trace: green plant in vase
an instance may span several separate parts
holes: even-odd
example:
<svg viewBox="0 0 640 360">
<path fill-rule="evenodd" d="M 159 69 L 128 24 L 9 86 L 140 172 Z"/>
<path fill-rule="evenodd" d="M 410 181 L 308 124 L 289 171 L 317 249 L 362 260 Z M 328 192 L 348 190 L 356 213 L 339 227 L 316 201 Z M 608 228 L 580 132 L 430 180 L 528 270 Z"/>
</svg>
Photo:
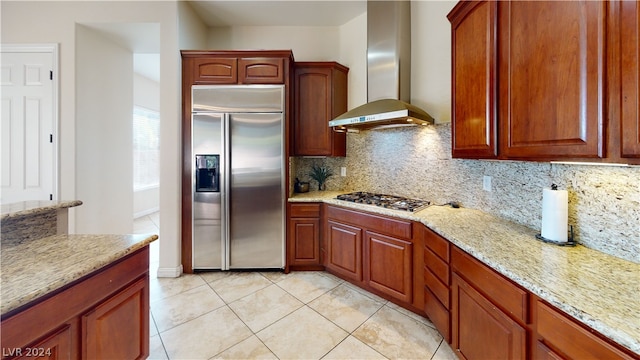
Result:
<svg viewBox="0 0 640 360">
<path fill-rule="evenodd" d="M 318 190 L 321 191 L 325 190 L 325 183 L 328 178 L 333 175 L 333 172 L 328 168 L 321 166 L 313 165 L 309 176 L 313 179 L 318 182 Z"/>
</svg>

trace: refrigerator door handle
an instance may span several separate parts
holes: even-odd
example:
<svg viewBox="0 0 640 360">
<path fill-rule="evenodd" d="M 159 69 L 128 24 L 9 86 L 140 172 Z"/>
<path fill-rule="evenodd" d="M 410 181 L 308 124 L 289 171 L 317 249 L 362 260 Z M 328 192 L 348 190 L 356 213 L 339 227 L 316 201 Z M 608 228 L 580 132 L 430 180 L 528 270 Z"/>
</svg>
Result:
<svg viewBox="0 0 640 360">
<path fill-rule="evenodd" d="M 223 236 L 222 245 L 222 263 L 221 270 L 229 270 L 230 264 L 230 221 L 229 217 L 230 213 L 230 192 L 231 186 L 230 182 L 231 174 L 230 133 L 230 114 L 226 113 L 223 117 L 222 126 L 222 133 L 223 155 L 224 162 L 221 163 L 221 168 L 224 174 L 221 174 L 222 190 L 222 205 L 223 209 L 222 214 L 222 232 Z"/>
</svg>

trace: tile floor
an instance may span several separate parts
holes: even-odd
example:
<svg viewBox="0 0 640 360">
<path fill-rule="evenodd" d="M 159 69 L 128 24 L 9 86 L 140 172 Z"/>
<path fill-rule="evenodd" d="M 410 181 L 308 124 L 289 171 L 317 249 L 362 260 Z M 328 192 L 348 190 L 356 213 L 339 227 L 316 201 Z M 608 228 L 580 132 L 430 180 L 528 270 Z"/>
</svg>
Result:
<svg viewBox="0 0 640 360">
<path fill-rule="evenodd" d="M 157 260 L 157 241 L 151 250 L 151 276 L 150 359 L 456 359 L 455 355 L 428 319 L 414 314 L 325 272 L 293 272 L 286 275 L 280 272 L 209 272 L 172 278 L 156 278 Z M 136 220 L 135 232 L 157 232 L 157 213 Z"/>
</svg>

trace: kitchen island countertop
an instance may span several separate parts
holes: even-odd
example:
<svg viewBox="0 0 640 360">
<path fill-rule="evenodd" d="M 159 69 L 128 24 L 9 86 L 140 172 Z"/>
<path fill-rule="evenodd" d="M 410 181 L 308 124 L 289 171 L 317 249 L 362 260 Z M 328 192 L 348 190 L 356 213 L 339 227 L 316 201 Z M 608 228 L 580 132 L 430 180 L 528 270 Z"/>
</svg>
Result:
<svg viewBox="0 0 640 360">
<path fill-rule="evenodd" d="M 0 220 L 4 220 L 9 218 L 40 214 L 48 211 L 73 207 L 82 205 L 82 201 L 76 200 L 72 200 L 66 201 L 62 200 L 58 201 L 32 201 L 26 201 L 7 204 L 1 204 L 1 213 Z"/>
<path fill-rule="evenodd" d="M 74 282 L 140 249 L 159 238 L 157 235 L 76 235 L 62 234 L 18 243 L 2 244 L 0 261 L 2 265 L 0 273 L 1 281 L 1 299 L 0 312 L 3 318 L 9 313 L 28 304 L 37 299 Z"/>
<path fill-rule="evenodd" d="M 288 202 L 322 202 L 354 209 L 420 222 L 476 258 L 529 291 L 562 310 L 574 318 L 640 355 L 640 303 L 637 299 L 640 288 L 640 265 L 581 246 L 565 247 L 544 243 L 535 239 L 537 230 L 472 209 L 433 205 L 415 213 L 387 209 L 375 206 L 348 202 L 335 199 L 337 195 L 345 192 L 329 191 L 315 192 L 292 195 Z"/>
</svg>

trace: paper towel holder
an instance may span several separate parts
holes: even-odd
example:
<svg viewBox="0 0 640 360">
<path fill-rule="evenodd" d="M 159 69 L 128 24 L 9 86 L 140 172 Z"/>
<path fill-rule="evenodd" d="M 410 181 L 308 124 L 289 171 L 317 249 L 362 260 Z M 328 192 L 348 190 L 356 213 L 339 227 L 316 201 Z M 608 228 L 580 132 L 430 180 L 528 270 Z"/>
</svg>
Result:
<svg viewBox="0 0 640 360">
<path fill-rule="evenodd" d="M 555 245 L 564 246 L 574 247 L 578 244 L 577 243 L 574 239 L 573 225 L 569 225 L 569 231 L 568 238 L 567 242 L 561 242 L 545 238 L 540 234 L 535 235 L 536 239 L 537 239 L 546 243 L 555 244 Z"/>
</svg>

